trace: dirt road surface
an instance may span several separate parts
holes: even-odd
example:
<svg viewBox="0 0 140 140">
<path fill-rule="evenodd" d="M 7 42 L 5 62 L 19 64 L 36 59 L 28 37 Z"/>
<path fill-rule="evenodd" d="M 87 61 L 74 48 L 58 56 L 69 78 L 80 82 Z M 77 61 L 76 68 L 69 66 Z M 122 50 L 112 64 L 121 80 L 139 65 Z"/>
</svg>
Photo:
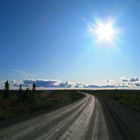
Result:
<svg viewBox="0 0 140 140">
<path fill-rule="evenodd" d="M 112 104 L 108 104 L 106 100 L 99 99 L 95 97 L 92 95 L 84 93 L 85 97 L 71 104 L 59 109 L 33 118 L 16 124 L 10 126 L 0 130 L 0 140 L 129 140 L 130 137 L 131 139 L 132 140 L 137 140 L 137 138 L 134 134 L 129 137 L 125 133 L 121 133 L 122 129 L 124 131 L 119 125 L 121 124 L 123 125 L 122 121 L 125 122 L 122 120 L 120 121 L 120 117 L 116 115 L 115 111 L 113 111 L 119 108 L 115 107 L 117 108 L 107 107 L 111 105 Z M 113 118 L 117 117 L 117 121 Z M 120 122 L 118 123 L 119 120 Z M 127 138 L 129 139 L 124 139 Z"/>
</svg>

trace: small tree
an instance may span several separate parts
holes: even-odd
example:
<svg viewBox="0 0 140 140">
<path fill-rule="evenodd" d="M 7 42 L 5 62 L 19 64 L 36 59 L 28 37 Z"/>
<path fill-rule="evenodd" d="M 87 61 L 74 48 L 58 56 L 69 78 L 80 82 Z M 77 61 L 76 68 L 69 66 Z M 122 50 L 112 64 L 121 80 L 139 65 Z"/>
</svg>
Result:
<svg viewBox="0 0 140 140">
<path fill-rule="evenodd" d="M 35 102 L 35 96 L 36 84 L 34 82 L 32 85 L 32 93 L 31 91 L 32 94 L 30 96 L 30 102 L 33 103 Z"/>
<path fill-rule="evenodd" d="M 29 90 L 29 88 L 26 88 L 26 92 L 25 90 L 26 94 L 28 94 Z"/>
<path fill-rule="evenodd" d="M 22 84 L 19 85 L 19 89 L 18 93 L 20 94 L 17 95 L 19 100 L 22 101 L 23 101 L 23 97 L 24 99 L 23 95 L 24 97 L 22 90 Z"/>
<path fill-rule="evenodd" d="M 20 92 L 22 89 L 22 84 L 20 84 L 19 89 Z"/>
<path fill-rule="evenodd" d="M 32 88 L 33 91 L 37 90 L 36 89 L 36 85 L 37 84 L 33 83 Z"/>
<path fill-rule="evenodd" d="M 29 89 L 28 87 L 25 91 L 24 98 L 24 100 L 28 100 L 27 99 L 29 95 Z"/>
<path fill-rule="evenodd" d="M 8 98 L 9 97 L 9 93 L 10 85 L 8 81 L 8 79 L 5 83 L 5 87 L 4 85 L 5 90 L 4 94 L 4 98 Z"/>
<path fill-rule="evenodd" d="M 5 90 L 8 91 L 10 87 L 8 80 L 5 82 Z"/>
</svg>

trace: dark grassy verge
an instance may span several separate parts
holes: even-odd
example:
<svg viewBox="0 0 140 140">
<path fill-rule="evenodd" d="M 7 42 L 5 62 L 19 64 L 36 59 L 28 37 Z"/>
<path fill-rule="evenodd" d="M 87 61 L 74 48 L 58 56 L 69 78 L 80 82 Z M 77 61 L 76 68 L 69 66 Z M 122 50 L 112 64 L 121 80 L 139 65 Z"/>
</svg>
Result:
<svg viewBox="0 0 140 140">
<path fill-rule="evenodd" d="M 97 96 L 101 96 L 106 98 L 110 98 L 111 99 L 116 100 L 122 104 L 126 105 L 136 110 L 136 111 L 140 111 L 140 90 L 120 90 L 116 89 L 118 90 L 114 89 L 115 90 L 111 89 L 113 90 L 94 90 L 96 91 L 90 90 L 86 90 L 86 92 L 93 94 Z"/>
<path fill-rule="evenodd" d="M 37 112 L 50 111 L 61 107 L 71 103 L 83 97 L 85 95 L 80 94 L 73 90 L 52 90 L 54 91 L 46 90 L 37 90 L 33 92 L 34 91 L 27 91 L 29 92 L 22 91 L 10 90 L 8 94 L 9 94 L 8 98 L 3 98 L 3 95 L 5 91 L 1 90 L 0 93 L 0 122 L 5 120 L 14 119 L 15 117 L 26 116 L 33 116 L 30 114 L 35 114 L 35 112 Z"/>
</svg>

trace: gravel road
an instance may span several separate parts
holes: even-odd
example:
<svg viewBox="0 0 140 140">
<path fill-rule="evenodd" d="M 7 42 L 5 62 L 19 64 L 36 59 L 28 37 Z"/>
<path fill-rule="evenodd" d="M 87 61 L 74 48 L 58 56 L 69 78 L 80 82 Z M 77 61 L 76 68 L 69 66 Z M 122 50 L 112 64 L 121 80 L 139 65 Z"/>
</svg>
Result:
<svg viewBox="0 0 140 140">
<path fill-rule="evenodd" d="M 33 118 L 13 125 L 0 130 L 0 140 L 112 140 L 114 139 L 116 134 L 117 134 L 119 139 L 117 140 L 126 140 L 125 137 L 120 131 L 117 126 L 118 126 L 116 120 L 114 120 L 114 114 L 117 115 L 109 108 L 108 110 L 108 105 L 105 100 L 99 100 L 95 97 L 94 96 L 89 94 L 83 93 L 85 97 L 71 104 L 64 107 L 51 112 Z M 109 113 L 110 111 L 114 113 Z M 114 132 L 110 131 L 113 130 Z M 130 137 L 133 138 L 135 137 Z"/>
</svg>

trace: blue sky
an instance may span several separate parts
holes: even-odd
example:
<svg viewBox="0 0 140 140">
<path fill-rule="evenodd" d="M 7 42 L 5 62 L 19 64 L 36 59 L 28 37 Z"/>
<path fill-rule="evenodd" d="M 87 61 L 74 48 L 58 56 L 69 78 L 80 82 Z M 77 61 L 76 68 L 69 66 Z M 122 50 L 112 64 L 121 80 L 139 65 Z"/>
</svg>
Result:
<svg viewBox="0 0 140 140">
<path fill-rule="evenodd" d="M 0 80 L 13 79 L 21 80 L 24 79 L 54 79 L 74 81 L 89 83 L 96 81 L 108 79 L 116 80 L 123 76 L 140 76 L 140 65 L 139 61 L 140 53 L 140 31 L 140 20 L 139 16 L 140 12 L 140 1 L 136 0 L 105 0 L 107 1 L 99 0 L 58 0 L 35 0 L 1 0 L 0 3 L 0 72 Z M 90 24 L 96 24 L 96 20 L 99 19 L 105 21 L 110 18 L 116 21 L 114 23 L 114 28 L 120 29 L 116 40 L 114 40 L 114 47 L 109 47 L 103 43 L 99 47 L 96 43 L 96 37 L 91 35 L 88 29 Z"/>
</svg>

